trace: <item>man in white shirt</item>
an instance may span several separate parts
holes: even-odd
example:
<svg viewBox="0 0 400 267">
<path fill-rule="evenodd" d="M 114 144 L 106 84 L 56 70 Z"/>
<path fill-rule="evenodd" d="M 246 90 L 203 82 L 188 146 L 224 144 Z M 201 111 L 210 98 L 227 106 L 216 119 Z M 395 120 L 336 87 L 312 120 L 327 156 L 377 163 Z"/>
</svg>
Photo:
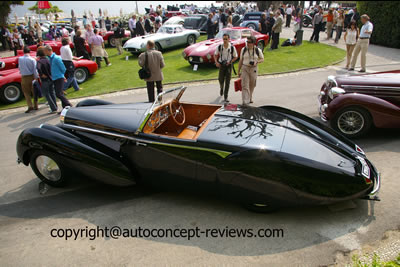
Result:
<svg viewBox="0 0 400 267">
<path fill-rule="evenodd" d="M 365 14 L 361 16 L 361 21 L 363 24 L 360 31 L 359 38 L 355 46 L 350 68 L 349 71 L 353 71 L 355 67 L 357 60 L 357 58 L 361 51 L 361 68 L 359 72 L 365 72 L 366 70 L 366 55 L 368 50 L 369 42 L 371 35 L 373 31 L 373 24 L 369 21 L 370 19 L 368 15 Z"/>
<path fill-rule="evenodd" d="M 226 32 L 223 36 L 223 44 L 220 44 L 215 51 L 214 58 L 216 65 L 219 69 L 220 96 L 224 95 L 225 102 L 229 102 L 228 97 L 230 82 L 232 74 L 232 69 L 233 63 L 237 60 L 238 56 L 237 52 L 234 46 L 230 42 L 230 36 Z"/>
<path fill-rule="evenodd" d="M 292 16 L 293 8 L 292 10 L 291 5 L 288 5 L 287 9 L 286 10 L 286 27 L 290 27 L 291 20 Z"/>
<path fill-rule="evenodd" d="M 61 27 L 61 31 L 62 37 L 69 37 L 69 32 L 65 27 L 63 24 Z"/>
<path fill-rule="evenodd" d="M 136 37 L 136 15 L 134 15 L 129 19 L 128 26 L 131 33 L 131 38 Z"/>
<path fill-rule="evenodd" d="M 69 38 L 63 38 L 62 41 L 62 46 L 60 49 L 60 55 L 66 69 L 65 75 L 67 76 L 67 80 L 64 84 L 64 89 L 63 87 L 64 92 L 66 90 L 72 85 L 75 91 L 79 91 L 83 88 L 80 88 L 78 84 L 74 74 L 75 72 L 75 67 L 73 63 L 73 59 L 79 59 L 74 57 L 73 56 L 72 51 L 71 51 L 69 42 Z"/>
</svg>

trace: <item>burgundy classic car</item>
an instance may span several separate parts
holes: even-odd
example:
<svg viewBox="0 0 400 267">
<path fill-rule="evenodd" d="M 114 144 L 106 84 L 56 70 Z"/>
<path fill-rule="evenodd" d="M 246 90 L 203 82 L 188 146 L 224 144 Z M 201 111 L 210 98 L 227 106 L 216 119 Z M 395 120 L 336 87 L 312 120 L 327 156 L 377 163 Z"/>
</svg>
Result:
<svg viewBox="0 0 400 267">
<path fill-rule="evenodd" d="M 14 69 L 0 70 L 0 102 L 6 104 L 14 103 L 20 100 L 23 96 L 21 88 L 21 76 L 20 72 L 18 68 L 12 68 Z M 83 59 L 78 60 L 74 60 L 75 71 L 74 75 L 78 83 L 82 83 L 88 79 L 89 75 L 93 75 L 97 70 L 97 65 L 94 61 Z M 3 59 L 0 59 L 0 63 Z"/>
<path fill-rule="evenodd" d="M 191 64 L 214 63 L 214 54 L 219 45 L 223 43 L 222 37 L 225 33 L 229 34 L 231 42 L 235 47 L 239 55 L 240 55 L 241 50 L 246 44 L 247 37 L 252 36 L 256 37 L 257 42 L 257 46 L 263 51 L 263 50 L 269 39 L 269 35 L 262 34 L 249 28 L 237 27 L 227 28 L 223 29 L 218 33 L 214 39 L 206 40 L 190 46 L 185 49 L 182 54 L 185 59 Z"/>
<path fill-rule="evenodd" d="M 367 133 L 373 125 L 378 128 L 400 128 L 400 70 L 392 70 L 394 71 L 381 72 L 357 75 L 329 76 L 327 80 L 322 87 L 319 96 L 319 101 L 320 105 L 319 110 L 321 119 L 325 121 L 329 120 L 332 127 L 333 128 L 349 138 L 353 138 L 361 136 Z"/>
</svg>

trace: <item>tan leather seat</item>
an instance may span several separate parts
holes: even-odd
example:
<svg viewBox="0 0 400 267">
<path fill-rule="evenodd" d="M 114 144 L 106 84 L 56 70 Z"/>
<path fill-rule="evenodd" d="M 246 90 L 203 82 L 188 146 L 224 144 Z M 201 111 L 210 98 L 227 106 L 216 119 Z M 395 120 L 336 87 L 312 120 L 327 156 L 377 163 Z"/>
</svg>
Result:
<svg viewBox="0 0 400 267">
<path fill-rule="evenodd" d="M 185 139 L 193 139 L 196 135 L 197 131 L 194 130 L 189 128 L 185 128 L 178 136 L 178 138 Z"/>
</svg>

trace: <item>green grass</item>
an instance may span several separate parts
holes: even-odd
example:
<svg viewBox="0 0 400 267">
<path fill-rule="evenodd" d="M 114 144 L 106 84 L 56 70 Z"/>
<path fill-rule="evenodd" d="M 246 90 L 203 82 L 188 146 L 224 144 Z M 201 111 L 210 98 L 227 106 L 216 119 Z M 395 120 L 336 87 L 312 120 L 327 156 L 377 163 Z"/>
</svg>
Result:
<svg viewBox="0 0 400 267">
<path fill-rule="evenodd" d="M 395 260 L 389 261 L 387 262 L 381 261 L 378 255 L 374 254 L 372 257 L 372 258 L 370 263 L 366 263 L 360 260 L 359 256 L 358 255 L 354 255 L 352 259 L 353 261 L 352 267 L 400 267 L 400 253 Z"/>
<path fill-rule="evenodd" d="M 118 56 L 116 48 L 107 48 L 109 59 L 113 66 L 106 67 L 102 61 L 102 68 L 86 82 L 81 85 L 84 90 L 76 92 L 71 88 L 67 90 L 69 99 L 77 98 L 108 93 L 130 88 L 145 87 L 145 82 L 139 79 L 138 74 L 139 67 L 136 56 L 126 52 Z M 345 54 L 344 50 L 332 46 L 316 43 L 310 43 L 306 41 L 301 46 L 295 47 L 281 47 L 275 51 L 270 51 L 266 48 L 264 51 L 265 62 L 259 65 L 259 73 L 264 74 L 293 71 L 308 68 L 321 67 L 329 65 L 344 58 Z M 183 47 L 167 51 L 163 53 L 166 66 L 163 70 L 164 76 L 163 84 L 189 81 L 217 79 L 218 73 L 218 69 L 212 65 L 199 66 L 198 71 L 193 71 L 191 65 L 183 59 L 182 55 Z M 23 99 L 16 103 L 8 105 L 0 105 L 0 110 L 16 107 L 24 106 L 27 102 Z M 205 40 L 206 36 L 202 35 L 199 41 Z M 46 99 L 42 98 L 39 102 L 44 103 Z M 129 61 L 125 60 L 125 56 L 129 56 Z"/>
</svg>

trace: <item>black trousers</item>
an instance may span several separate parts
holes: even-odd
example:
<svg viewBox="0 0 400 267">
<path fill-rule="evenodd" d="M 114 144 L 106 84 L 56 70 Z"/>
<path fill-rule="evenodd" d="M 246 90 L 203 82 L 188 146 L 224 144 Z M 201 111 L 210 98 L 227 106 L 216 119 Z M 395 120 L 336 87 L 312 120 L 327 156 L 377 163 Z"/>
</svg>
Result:
<svg viewBox="0 0 400 267">
<path fill-rule="evenodd" d="M 279 40 L 280 33 L 277 33 L 273 32 L 272 35 L 272 40 L 271 49 L 276 49 L 278 48 Z"/>
<path fill-rule="evenodd" d="M 232 72 L 232 64 L 231 64 L 227 66 L 225 66 L 221 65 L 219 69 L 219 77 L 220 91 L 223 92 L 224 98 L 226 100 L 228 99 L 228 95 L 229 91 L 230 83 Z"/>
<path fill-rule="evenodd" d="M 64 86 L 64 78 L 59 78 L 61 79 L 53 80 L 54 84 L 56 96 L 61 101 L 62 105 L 63 108 L 67 106 L 72 106 L 68 99 L 65 97 L 63 88 Z"/>
<path fill-rule="evenodd" d="M 286 27 L 290 27 L 290 26 L 292 15 L 287 15 L 286 18 Z"/>
<path fill-rule="evenodd" d="M 320 34 L 322 24 L 318 24 L 314 26 L 314 30 L 310 39 L 310 41 L 315 40 L 317 42 L 319 42 L 319 32 Z"/>
<path fill-rule="evenodd" d="M 101 67 L 101 57 L 96 57 L 96 62 L 98 66 L 98 69 L 102 68 Z M 107 66 L 109 63 L 108 58 L 104 57 L 104 59 Z"/>
<path fill-rule="evenodd" d="M 154 83 L 156 83 L 157 90 L 157 94 L 161 93 L 163 88 L 162 85 L 162 81 L 155 81 L 157 82 L 152 81 L 148 81 L 146 82 L 148 95 L 149 102 L 151 102 L 151 103 L 155 101 L 154 87 Z"/>
</svg>

